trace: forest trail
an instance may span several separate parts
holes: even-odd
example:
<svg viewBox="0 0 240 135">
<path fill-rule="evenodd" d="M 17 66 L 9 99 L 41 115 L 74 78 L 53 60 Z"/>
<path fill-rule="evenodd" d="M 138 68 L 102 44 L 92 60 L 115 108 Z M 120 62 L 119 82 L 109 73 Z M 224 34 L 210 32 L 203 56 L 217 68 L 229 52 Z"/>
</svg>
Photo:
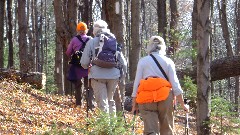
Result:
<svg viewBox="0 0 240 135">
<path fill-rule="evenodd" d="M 74 99 L 70 96 L 64 96 L 45 94 L 38 90 L 32 89 L 29 85 L 25 84 L 18 84 L 12 81 L 1 81 L 0 84 L 0 134 L 41 134 L 47 131 L 52 131 L 57 128 L 60 129 L 69 129 L 75 134 L 81 134 L 79 129 L 85 125 L 86 109 L 84 106 L 82 108 L 74 106 Z M 175 112 L 175 134 L 184 134 L 185 113 L 180 109 Z M 138 115 L 135 124 L 135 134 L 142 134 L 143 130 L 143 123 Z M 196 121 L 190 112 L 189 120 L 190 130 L 190 134 L 196 134 Z M 131 121 L 133 119 L 133 115 L 128 112 L 125 113 L 127 121 Z"/>
</svg>

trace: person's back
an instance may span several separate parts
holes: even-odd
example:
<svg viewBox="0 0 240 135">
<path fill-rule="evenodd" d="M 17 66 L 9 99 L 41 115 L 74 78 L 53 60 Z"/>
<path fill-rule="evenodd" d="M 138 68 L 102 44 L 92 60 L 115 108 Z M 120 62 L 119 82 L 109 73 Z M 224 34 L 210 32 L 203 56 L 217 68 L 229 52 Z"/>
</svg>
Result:
<svg viewBox="0 0 240 135">
<path fill-rule="evenodd" d="M 98 37 L 102 34 L 109 34 L 113 36 L 114 36 L 107 27 L 107 23 L 102 20 L 101 20 L 94 22 L 93 33 L 96 36 L 88 42 L 86 47 L 84 50 L 83 55 L 81 61 L 82 67 L 87 68 L 91 65 L 89 72 L 89 78 L 91 78 L 92 85 L 94 92 L 95 98 L 99 108 L 104 111 L 106 112 L 115 113 L 116 111 L 115 103 L 113 99 L 113 96 L 116 89 L 116 87 L 119 81 L 120 75 L 121 77 L 120 71 L 117 67 L 105 68 L 99 66 L 91 62 L 95 57 L 96 59 L 96 52 L 95 54 L 96 48 L 100 47 L 99 40 L 100 42 L 100 37 Z M 126 67 L 126 61 L 124 58 L 122 53 L 121 52 L 119 56 L 117 59 L 118 62 L 125 67 Z"/>
<path fill-rule="evenodd" d="M 85 68 L 81 67 L 80 62 L 78 63 L 73 62 L 73 57 L 76 52 L 83 50 L 87 43 L 89 39 L 93 38 L 85 34 L 88 32 L 87 26 L 84 22 L 80 22 L 80 24 L 79 22 L 76 28 L 77 34 L 77 35 L 72 38 L 67 48 L 66 54 L 70 60 L 69 65 L 68 73 L 67 75 L 67 79 L 73 83 L 74 83 L 75 87 L 75 93 L 76 105 L 82 105 L 82 97 L 83 93 L 82 86 L 83 83 L 82 83 L 81 79 L 84 78 L 84 88 L 87 89 L 88 85 L 88 69 L 83 69 Z M 91 100 L 93 100 L 93 97 L 91 97 Z M 91 109 L 93 106 L 94 105 L 91 105 Z"/>
<path fill-rule="evenodd" d="M 159 36 L 152 36 L 149 44 L 147 47 L 147 51 L 149 55 L 144 57 L 139 60 L 138 64 L 134 83 L 132 96 L 133 100 L 132 112 L 134 112 L 139 109 L 139 110 L 144 122 L 144 134 L 158 134 L 169 135 L 173 134 L 173 96 L 177 96 L 177 98 L 181 105 L 184 109 L 189 110 L 185 106 L 183 102 L 182 95 L 182 90 L 179 83 L 176 73 L 175 68 L 173 61 L 165 56 L 164 57 L 166 48 L 164 40 Z"/>
</svg>

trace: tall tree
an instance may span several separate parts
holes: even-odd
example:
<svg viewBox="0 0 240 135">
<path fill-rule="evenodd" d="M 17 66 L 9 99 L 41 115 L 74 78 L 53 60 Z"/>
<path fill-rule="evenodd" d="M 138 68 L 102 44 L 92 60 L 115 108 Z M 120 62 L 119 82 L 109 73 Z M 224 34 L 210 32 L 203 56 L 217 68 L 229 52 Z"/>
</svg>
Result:
<svg viewBox="0 0 240 135">
<path fill-rule="evenodd" d="M 240 53 L 240 0 L 236 0 L 235 5 L 235 13 L 236 17 L 237 31 L 237 40 L 236 51 L 236 55 L 239 55 Z M 235 102 L 236 106 L 235 108 L 236 112 L 239 112 L 239 107 L 240 101 L 239 103 L 240 93 L 240 80 L 238 76 L 236 79 L 235 94 Z"/>
<path fill-rule="evenodd" d="M 65 53 L 67 49 L 67 45 L 69 44 L 72 37 L 76 35 L 76 31 L 77 17 L 77 1 L 73 0 L 74 1 L 63 1 L 65 2 L 64 4 L 63 7 L 65 7 L 64 9 L 64 13 L 65 25 L 67 29 L 65 37 L 66 41 L 64 46 L 63 49 L 63 61 L 64 79 L 64 84 L 65 92 L 66 94 L 70 94 L 70 91 L 71 87 L 70 83 L 67 79 L 66 74 L 67 76 L 68 66 L 68 58 L 66 54 Z M 68 6 L 64 6 L 65 5 L 67 5 Z"/>
<path fill-rule="evenodd" d="M 80 2 L 83 2 L 79 4 L 81 5 L 78 7 L 78 8 L 80 12 L 79 16 L 81 13 L 81 18 L 77 18 L 79 19 L 87 24 L 87 25 L 89 29 L 88 35 L 91 35 L 92 33 L 92 26 L 91 28 L 93 20 L 92 16 L 92 12 L 90 11 L 92 11 L 92 7 L 91 5 L 93 4 L 93 0 L 84 0 Z"/>
<path fill-rule="evenodd" d="M 124 9 L 123 0 L 105 0 L 103 4 L 104 4 L 104 8 L 106 20 L 112 33 L 116 36 L 117 41 L 124 46 L 125 44 L 125 36 L 124 13 Z M 120 92 L 121 93 L 116 92 L 114 98 L 114 99 L 116 102 L 116 107 L 117 111 L 123 111 L 122 108 L 122 106 L 119 97 L 123 97 L 122 98 L 122 100 L 125 98 L 123 98 L 125 91 L 124 87 L 125 83 L 125 80 L 124 80 L 120 82 Z M 120 94 L 120 96 L 118 95 Z M 123 51 L 124 53 L 124 50 Z"/>
<path fill-rule="evenodd" d="M 210 72 L 209 68 L 210 66 L 209 53 L 209 49 L 210 29 L 210 16 L 209 18 L 210 12 L 210 0 L 197 0 L 197 14 L 198 12 L 197 18 L 198 22 L 197 23 L 197 39 L 198 43 L 197 44 L 198 48 L 197 57 L 197 134 L 202 135 L 206 135 L 210 134 L 210 128 L 209 124 L 210 116 L 210 97 L 211 93 L 210 84 Z"/>
<path fill-rule="evenodd" d="M 129 62 L 130 76 L 130 80 L 134 80 L 136 72 L 137 64 L 139 60 L 140 56 L 141 45 L 140 42 L 140 33 L 139 29 L 140 21 L 140 1 L 138 0 L 132 0 L 131 3 L 131 42 L 132 40 L 131 45 L 129 48 Z"/>
<path fill-rule="evenodd" d="M 166 0 L 157 0 L 157 6 L 158 22 L 158 32 L 164 39 L 166 42 L 167 27 L 167 21 L 168 23 L 167 19 L 166 6 Z"/>
<path fill-rule="evenodd" d="M 7 3 L 7 10 L 8 18 L 7 16 L 8 20 L 8 42 L 9 46 L 8 57 L 8 68 L 13 67 L 14 62 L 13 59 L 13 50 L 14 52 L 13 47 L 13 39 L 12 28 L 13 30 L 12 21 L 12 0 L 8 0 Z"/>
<path fill-rule="evenodd" d="M 18 0 L 18 18 L 19 34 L 18 40 L 19 44 L 19 50 L 20 66 L 20 70 L 23 72 L 27 72 L 28 70 L 28 60 L 27 53 L 28 55 L 27 49 L 28 51 L 27 41 L 26 37 L 27 33 L 27 26 L 26 13 L 25 8 L 26 10 L 26 0 Z"/>
<path fill-rule="evenodd" d="M 62 58 L 63 60 L 63 53 L 62 55 L 63 50 L 63 46 L 65 46 L 65 41 L 63 37 L 64 37 L 65 29 L 63 12 L 62 5 L 62 0 L 54 0 L 53 6 L 54 4 L 54 10 L 56 26 L 56 37 L 55 42 L 56 40 L 55 60 L 55 64 L 54 75 L 55 83 L 58 89 L 57 93 L 60 94 L 64 94 L 63 75 L 63 69 L 62 62 L 63 64 Z"/>
<path fill-rule="evenodd" d="M 227 56 L 233 56 L 233 52 L 232 47 L 230 41 L 230 36 L 228 28 L 227 14 L 226 9 L 226 4 L 227 4 L 226 0 L 221 0 L 221 6 L 220 8 L 220 4 L 219 0 L 217 2 L 217 3 L 219 11 L 219 16 L 221 25 L 222 31 L 226 46 L 227 52 Z"/>
<path fill-rule="evenodd" d="M 65 54 L 68 45 L 71 39 L 76 33 L 77 5 L 77 1 L 62 1 L 54 0 L 54 10 L 56 25 L 56 37 L 57 47 L 56 52 L 56 56 L 59 56 L 59 58 L 56 58 L 55 78 L 57 82 L 55 83 L 64 83 L 64 86 L 62 86 L 65 90 L 65 94 L 70 94 L 71 92 L 71 87 L 70 83 L 67 79 L 66 74 L 67 76 L 68 66 L 68 59 L 66 55 Z M 60 91 L 61 94 L 64 91 Z M 57 77 L 62 76 L 59 78 Z M 57 52 L 57 51 L 61 51 L 59 52 Z"/>
<path fill-rule="evenodd" d="M 0 3 L 0 68 L 3 68 L 4 66 L 4 21 L 5 7 L 5 0 L 1 0 Z"/>
<path fill-rule="evenodd" d="M 178 36 L 177 38 L 179 31 L 178 33 L 177 27 L 179 15 L 178 10 L 177 4 L 177 0 L 170 0 L 171 17 L 170 26 L 170 48 L 168 49 L 168 53 L 171 54 L 175 54 L 176 51 L 179 45 L 178 44 Z"/>
<path fill-rule="evenodd" d="M 192 51 L 193 49 L 192 53 L 193 51 L 192 58 L 192 66 L 195 67 L 197 66 L 197 61 L 195 56 L 194 55 L 195 50 L 197 50 L 197 13 L 198 15 L 197 10 L 197 0 L 194 0 L 193 6 L 192 19 L 192 40 L 191 38 L 192 44 Z"/>
<path fill-rule="evenodd" d="M 28 58 L 29 62 L 29 67 L 30 71 L 34 72 L 36 71 L 34 67 L 35 67 L 35 64 L 36 66 L 34 59 L 35 61 L 35 50 L 33 46 L 33 41 L 34 43 L 33 38 L 36 36 L 32 36 L 35 34 L 33 33 L 35 29 L 34 28 L 34 21 L 33 17 L 34 19 L 33 10 L 33 0 L 27 0 L 27 13 L 28 29 L 27 34 L 28 34 L 29 50 L 29 52 L 33 52 L 29 54 L 28 53 L 29 59 Z"/>
</svg>

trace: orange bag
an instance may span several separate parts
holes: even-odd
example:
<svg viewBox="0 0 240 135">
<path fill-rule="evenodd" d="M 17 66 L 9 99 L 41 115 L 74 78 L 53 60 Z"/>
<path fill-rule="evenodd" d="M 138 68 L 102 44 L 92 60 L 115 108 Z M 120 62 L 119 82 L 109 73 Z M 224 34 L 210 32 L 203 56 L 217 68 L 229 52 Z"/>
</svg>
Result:
<svg viewBox="0 0 240 135">
<path fill-rule="evenodd" d="M 158 102 L 164 100 L 166 100 L 172 87 L 170 83 L 166 80 L 162 78 L 154 78 L 150 77 L 145 80 L 142 79 L 140 82 L 140 86 L 139 84 L 136 100 L 136 102 L 140 104 L 147 103 Z"/>
</svg>

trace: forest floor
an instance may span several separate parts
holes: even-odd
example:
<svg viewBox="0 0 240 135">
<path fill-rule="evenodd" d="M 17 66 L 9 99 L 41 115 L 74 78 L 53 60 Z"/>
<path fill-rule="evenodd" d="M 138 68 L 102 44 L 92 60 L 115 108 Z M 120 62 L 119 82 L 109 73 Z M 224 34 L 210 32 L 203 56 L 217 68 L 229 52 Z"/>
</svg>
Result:
<svg viewBox="0 0 240 135">
<path fill-rule="evenodd" d="M 69 96 L 61 96 L 57 95 L 45 94 L 38 90 L 32 89 L 29 85 L 25 84 L 18 84 L 12 81 L 6 81 L 0 80 L 0 134 L 19 134 L 23 135 L 26 134 L 43 134 L 47 132 L 54 134 L 55 131 L 60 129 L 64 131 L 66 129 L 70 130 L 74 134 L 83 134 L 78 130 L 85 126 L 86 122 L 86 109 L 84 106 L 80 107 L 75 107 L 73 97 Z M 178 135 L 183 135 L 185 130 L 185 112 L 179 109 L 175 113 L 175 133 Z M 190 134 L 195 135 L 197 134 L 196 129 L 196 120 L 195 116 L 190 111 L 189 118 Z M 138 115 L 135 122 L 134 127 L 134 134 L 138 135 L 143 133 L 143 123 Z M 131 121 L 133 119 L 133 115 L 128 112 L 125 113 L 127 121 Z M 240 125 L 235 125 L 238 127 Z"/>
</svg>

